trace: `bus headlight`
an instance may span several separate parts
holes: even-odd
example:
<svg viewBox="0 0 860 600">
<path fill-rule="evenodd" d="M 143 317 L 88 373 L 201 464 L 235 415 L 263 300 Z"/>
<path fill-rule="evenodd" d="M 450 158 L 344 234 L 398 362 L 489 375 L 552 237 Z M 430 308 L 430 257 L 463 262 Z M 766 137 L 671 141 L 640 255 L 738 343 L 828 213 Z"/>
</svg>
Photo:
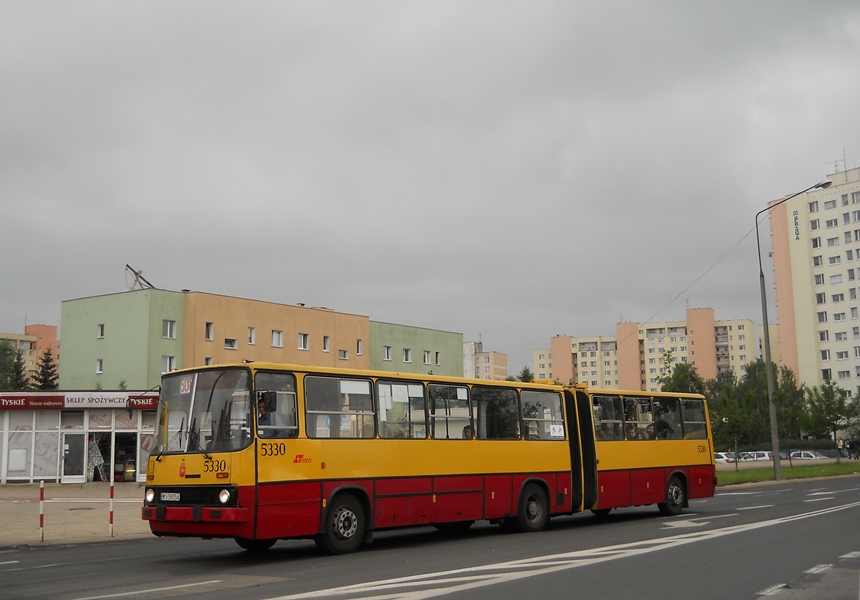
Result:
<svg viewBox="0 0 860 600">
<path fill-rule="evenodd" d="M 219 501 L 223 504 L 227 504 L 231 498 L 231 494 L 230 490 L 226 489 L 222 489 L 219 493 L 218 497 Z"/>
<path fill-rule="evenodd" d="M 153 489 L 149 488 L 145 490 L 145 500 L 148 504 L 153 502 L 155 497 L 155 493 Z"/>
</svg>

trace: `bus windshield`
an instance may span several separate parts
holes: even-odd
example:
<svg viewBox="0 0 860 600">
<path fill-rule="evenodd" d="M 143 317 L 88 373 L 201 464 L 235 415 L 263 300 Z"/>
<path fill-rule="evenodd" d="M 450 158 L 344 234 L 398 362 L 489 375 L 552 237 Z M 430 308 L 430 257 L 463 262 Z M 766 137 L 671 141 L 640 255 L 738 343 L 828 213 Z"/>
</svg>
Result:
<svg viewBox="0 0 860 600">
<path fill-rule="evenodd" d="M 251 440 L 252 406 L 250 400 L 249 375 L 246 369 L 230 368 L 167 375 L 163 378 L 161 401 L 158 411 L 156 438 L 157 442 L 156 453 L 169 453 L 205 452 L 238 450 L 250 444 Z"/>
</svg>

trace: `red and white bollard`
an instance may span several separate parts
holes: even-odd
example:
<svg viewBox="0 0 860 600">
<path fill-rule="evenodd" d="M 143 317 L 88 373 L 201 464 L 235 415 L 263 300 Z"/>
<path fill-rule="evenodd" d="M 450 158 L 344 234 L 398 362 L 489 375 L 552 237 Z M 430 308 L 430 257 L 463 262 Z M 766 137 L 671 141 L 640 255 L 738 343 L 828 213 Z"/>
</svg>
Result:
<svg viewBox="0 0 860 600">
<path fill-rule="evenodd" d="M 114 481 L 111 481 L 110 486 L 109 519 L 109 533 L 110 537 L 114 537 L 114 531 L 113 527 L 114 519 Z"/>
<path fill-rule="evenodd" d="M 39 524 L 40 532 L 40 541 L 44 542 L 44 483 L 43 479 L 40 483 L 40 526 Z"/>
</svg>

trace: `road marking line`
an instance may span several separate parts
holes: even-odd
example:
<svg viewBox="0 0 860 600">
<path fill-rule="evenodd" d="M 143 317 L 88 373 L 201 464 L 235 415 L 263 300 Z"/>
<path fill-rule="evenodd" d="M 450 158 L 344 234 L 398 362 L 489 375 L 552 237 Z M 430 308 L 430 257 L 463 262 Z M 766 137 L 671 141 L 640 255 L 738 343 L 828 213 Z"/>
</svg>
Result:
<svg viewBox="0 0 860 600">
<path fill-rule="evenodd" d="M 786 588 L 788 584 L 782 583 L 781 584 L 777 584 L 768 588 L 757 593 L 758 596 L 768 596 L 773 595 L 777 593 L 782 589 Z"/>
<path fill-rule="evenodd" d="M 819 573 L 828 570 L 832 567 L 832 564 L 820 564 L 804 571 L 804 573 L 811 574 Z"/>
<path fill-rule="evenodd" d="M 444 571 L 355 584 L 333 588 L 271 598 L 270 600 L 292 600 L 353 595 L 359 594 L 379 600 L 386 598 L 398 598 L 410 600 L 420 600 L 567 570 L 677 547 L 693 543 L 828 514 L 860 506 L 860 501 L 843 505 L 755 523 L 731 526 L 715 530 L 690 532 L 672 536 L 599 548 Z M 401 588 L 392 594 L 375 595 L 376 591 L 390 590 Z M 455 584 L 441 589 L 437 586 L 440 581 Z M 779 587 L 767 588 L 775 590 L 786 585 L 781 583 Z"/>
<path fill-rule="evenodd" d="M 860 558 L 860 551 L 855 551 L 843 555 L 838 558 L 842 559 L 845 559 Z"/>
<path fill-rule="evenodd" d="M 835 498 L 832 496 L 827 497 L 817 498 L 804 500 L 805 503 L 821 501 L 828 500 L 832 500 Z"/>
<path fill-rule="evenodd" d="M 179 585 L 160 588 L 154 588 L 143 590 L 113 594 L 80 598 L 74 600 L 96 600 L 108 598 L 112 598 L 154 593 L 158 592 L 174 590 L 198 586 L 221 583 L 223 580 L 211 580 L 209 581 Z"/>
<path fill-rule="evenodd" d="M 771 504 L 767 504 L 769 505 L 761 505 L 745 507 L 741 507 L 734 509 L 739 511 L 744 510 L 753 510 L 757 509 L 773 507 L 775 505 Z"/>
<path fill-rule="evenodd" d="M 8 561 L 0 562 L 0 565 L 12 564 L 16 564 L 20 562 L 16 560 L 12 560 L 14 561 Z"/>
</svg>

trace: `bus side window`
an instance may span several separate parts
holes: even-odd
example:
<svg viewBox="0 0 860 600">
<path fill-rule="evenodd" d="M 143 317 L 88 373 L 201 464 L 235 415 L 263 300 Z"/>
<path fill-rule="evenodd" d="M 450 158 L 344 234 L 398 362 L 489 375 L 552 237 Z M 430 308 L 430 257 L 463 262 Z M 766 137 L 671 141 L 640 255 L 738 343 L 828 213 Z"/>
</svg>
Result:
<svg viewBox="0 0 860 600">
<path fill-rule="evenodd" d="M 258 402 L 263 399 L 271 416 L 269 424 L 263 425 L 258 424 L 258 432 L 261 437 L 286 438 L 294 438 L 298 436 L 298 431 L 295 376 L 289 373 L 258 372 L 255 377 L 255 388 L 258 398 Z"/>
<path fill-rule="evenodd" d="M 428 414 L 431 437 L 435 439 L 462 439 L 464 428 L 471 425 L 472 421 L 471 409 L 469 401 L 469 388 L 462 386 L 438 384 L 429 384 L 428 389 Z"/>
<path fill-rule="evenodd" d="M 379 406 L 379 430 L 381 438 L 401 438 L 424 439 L 426 435 L 426 415 L 423 384 L 387 381 L 378 381 L 377 386 L 377 394 Z"/>
<path fill-rule="evenodd" d="M 306 431 L 309 438 L 375 438 L 375 424 L 370 382 L 366 380 L 348 379 L 340 379 L 331 377 L 305 376 L 305 395 Z"/>
<path fill-rule="evenodd" d="M 624 398 L 624 409 L 625 429 L 626 435 L 628 440 L 647 440 L 656 439 L 655 429 L 652 417 L 651 397 L 635 397 L 629 396 Z"/>
<path fill-rule="evenodd" d="M 682 433 L 681 418 L 678 398 L 654 398 L 654 412 L 653 416 L 656 431 L 657 439 L 682 439 Z"/>
<path fill-rule="evenodd" d="M 624 440 L 622 403 L 620 396 L 592 396 L 592 406 L 594 415 L 595 431 L 595 436 L 598 441 L 603 441 Z"/>
<path fill-rule="evenodd" d="M 516 390 L 511 388 L 502 388 L 479 386 L 473 386 L 472 391 L 472 402 L 475 408 L 477 432 L 473 437 L 481 439 L 520 439 L 520 418 Z M 462 437 L 468 437 L 467 433 Z"/>
<path fill-rule="evenodd" d="M 707 439 L 707 434 L 704 406 L 704 402 L 699 399 L 685 399 L 681 400 L 684 439 Z"/>
<path fill-rule="evenodd" d="M 564 424 L 561 397 L 558 393 L 523 390 L 521 394 L 522 417 L 525 429 L 524 434 L 525 439 L 564 440 Z"/>
</svg>

